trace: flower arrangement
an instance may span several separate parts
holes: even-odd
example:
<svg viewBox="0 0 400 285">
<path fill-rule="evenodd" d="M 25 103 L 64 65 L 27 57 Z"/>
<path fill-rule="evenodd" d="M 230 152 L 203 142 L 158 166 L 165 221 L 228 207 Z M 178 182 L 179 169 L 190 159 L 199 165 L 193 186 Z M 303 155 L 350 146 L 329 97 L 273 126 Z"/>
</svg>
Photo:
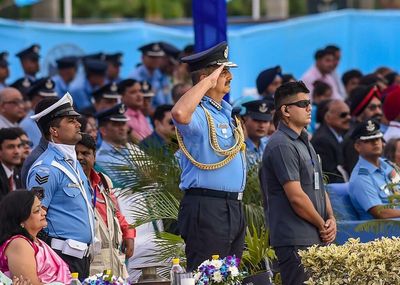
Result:
<svg viewBox="0 0 400 285">
<path fill-rule="evenodd" d="M 105 273 L 100 273 L 89 277 L 85 279 L 82 283 L 84 285 L 124 285 L 129 284 L 120 277 L 117 277 L 112 275 L 108 272 L 103 272 Z"/>
<path fill-rule="evenodd" d="M 313 246 L 303 251 L 299 251 L 304 267 L 310 278 L 305 284 L 312 285 L 318 285 L 329 284 L 334 285 L 343 284 L 400 284 L 400 238 L 396 237 L 384 238 L 365 243 L 360 243 L 359 239 L 349 239 L 345 244 L 340 246 L 332 244 L 328 246 Z"/>
<path fill-rule="evenodd" d="M 194 273 L 196 285 L 210 285 L 214 284 L 235 285 L 240 284 L 243 279 L 245 274 L 238 269 L 240 263 L 240 259 L 233 256 L 228 256 L 220 260 L 218 256 L 213 256 L 213 259 L 204 261 L 198 268 Z"/>
</svg>

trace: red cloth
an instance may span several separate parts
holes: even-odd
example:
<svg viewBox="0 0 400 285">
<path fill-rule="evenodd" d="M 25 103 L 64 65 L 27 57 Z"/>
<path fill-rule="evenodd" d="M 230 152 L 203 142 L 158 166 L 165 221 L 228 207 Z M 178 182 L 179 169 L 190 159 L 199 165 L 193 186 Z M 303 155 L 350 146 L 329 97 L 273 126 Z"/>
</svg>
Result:
<svg viewBox="0 0 400 285">
<path fill-rule="evenodd" d="M 100 175 L 92 169 L 90 175 L 90 182 L 92 187 L 96 192 L 96 208 L 101 216 L 106 225 L 108 225 L 107 220 L 107 215 L 106 204 L 104 203 L 105 197 L 100 192 L 99 187 L 103 187 Z M 110 196 L 116 208 L 116 216 L 119 222 L 124 240 L 127 239 L 134 239 L 136 236 L 136 231 L 134 228 L 130 228 L 130 226 L 123 214 L 120 211 L 117 200 L 114 194 L 110 193 Z"/>
<path fill-rule="evenodd" d="M 385 98 L 383 106 L 383 111 L 385 115 L 386 118 L 390 121 L 392 121 L 398 117 L 400 113 L 400 88 L 398 85 L 397 87 L 388 92 Z"/>
</svg>

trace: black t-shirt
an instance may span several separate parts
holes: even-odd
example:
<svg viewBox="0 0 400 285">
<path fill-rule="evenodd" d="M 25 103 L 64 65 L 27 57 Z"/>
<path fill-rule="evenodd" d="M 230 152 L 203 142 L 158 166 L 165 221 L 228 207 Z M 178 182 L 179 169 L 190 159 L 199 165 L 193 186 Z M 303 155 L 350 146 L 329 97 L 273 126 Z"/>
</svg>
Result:
<svg viewBox="0 0 400 285">
<path fill-rule="evenodd" d="M 309 142 L 307 132 L 303 131 L 300 136 L 284 124 L 280 123 L 277 130 L 270 138 L 263 156 L 261 175 L 262 186 L 267 207 L 266 212 L 270 229 L 270 242 L 273 247 L 286 246 L 307 246 L 321 243 L 319 231 L 315 226 L 303 219 L 295 213 L 287 197 L 283 188 L 284 184 L 290 181 L 300 181 L 302 189 L 307 195 L 322 218 L 326 220 L 327 216 L 326 211 L 326 202 L 325 191 L 322 178 L 322 172 L 318 158 L 312 146 Z M 313 181 L 316 176 L 316 172 L 318 176 L 318 182 Z"/>
</svg>

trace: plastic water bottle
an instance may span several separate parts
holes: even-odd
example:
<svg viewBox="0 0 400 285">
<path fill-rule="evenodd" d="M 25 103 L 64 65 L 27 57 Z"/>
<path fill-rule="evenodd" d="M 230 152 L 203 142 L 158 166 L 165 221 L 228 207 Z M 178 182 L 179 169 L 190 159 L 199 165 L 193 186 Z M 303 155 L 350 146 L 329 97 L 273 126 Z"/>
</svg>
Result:
<svg viewBox="0 0 400 285">
<path fill-rule="evenodd" d="M 83 284 L 79 281 L 78 276 L 79 278 L 79 273 L 75 272 L 71 273 L 71 275 L 72 279 L 70 284 L 73 285 L 81 285 Z"/>
<path fill-rule="evenodd" d="M 178 275 L 185 272 L 185 270 L 180 266 L 179 262 L 180 262 L 179 258 L 175 258 L 173 259 L 172 260 L 172 265 L 171 269 L 170 274 L 171 285 L 180 285 L 180 280 Z"/>
</svg>

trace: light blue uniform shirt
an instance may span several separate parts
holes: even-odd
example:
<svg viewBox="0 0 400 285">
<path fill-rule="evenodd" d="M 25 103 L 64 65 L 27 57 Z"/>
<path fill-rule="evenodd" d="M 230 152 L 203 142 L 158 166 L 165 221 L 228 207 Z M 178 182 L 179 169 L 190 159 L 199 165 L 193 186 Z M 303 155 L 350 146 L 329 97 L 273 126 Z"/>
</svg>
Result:
<svg viewBox="0 0 400 285">
<path fill-rule="evenodd" d="M 73 97 L 74 104 L 79 111 L 83 110 L 88 107 L 92 106 L 92 94 L 95 89 L 90 85 L 89 81 L 85 78 L 79 78 L 73 82 L 70 87 L 71 92 L 70 92 L 72 97 Z"/>
<path fill-rule="evenodd" d="M 71 239 L 86 243 L 91 243 L 92 238 L 87 204 L 78 186 L 62 171 L 51 164 L 54 160 L 72 173 L 78 180 L 83 182 L 87 197 L 91 204 L 92 198 L 92 193 L 89 185 L 88 180 L 83 171 L 81 165 L 77 162 L 77 173 L 73 171 L 73 167 L 66 161 L 63 154 L 57 149 L 53 145 L 49 144 L 47 149 L 36 161 L 28 172 L 27 183 L 28 189 L 37 186 L 43 187 L 45 191 L 45 195 L 42 201 L 42 205 L 47 208 L 47 214 L 46 218 L 48 222 L 47 228 L 49 236 L 56 238 Z"/>
<path fill-rule="evenodd" d="M 71 89 L 70 86 L 72 84 L 67 85 L 63 79 L 62 79 L 60 75 L 57 74 L 52 77 L 52 79 L 55 83 L 55 88 L 54 88 L 58 96 L 61 97 L 65 95 L 68 92 L 72 93 L 70 89 Z"/>
<path fill-rule="evenodd" d="M 384 159 L 380 158 L 380 167 L 378 168 L 360 156 L 358 161 L 351 174 L 349 185 L 349 193 L 351 200 L 361 219 L 366 220 L 375 218 L 367 211 L 372 207 L 380 205 L 387 205 L 389 202 L 387 197 L 393 194 L 387 187 L 387 184 L 391 182 L 392 171 L 394 170 Z"/>
<path fill-rule="evenodd" d="M 252 140 L 248 137 L 245 141 L 246 147 L 246 155 L 247 167 L 249 168 L 255 165 L 259 165 L 261 163 L 263 154 L 268 141 L 268 137 L 262 137 L 260 140 L 259 147 L 256 147 Z"/>
<path fill-rule="evenodd" d="M 34 115 L 34 111 L 30 110 L 27 114 L 25 118 L 20 122 L 20 126 L 27 134 L 28 138 L 32 141 L 33 145 L 32 149 L 33 148 L 36 147 L 39 143 L 42 136 L 41 132 L 37 124 L 34 120 L 29 117 L 33 115 Z"/>
<path fill-rule="evenodd" d="M 204 188 L 229 192 L 243 192 L 246 180 L 246 164 L 244 155 L 242 151 L 238 154 L 226 165 L 220 168 L 213 170 L 203 170 L 198 168 L 191 163 L 183 153 L 179 149 L 177 156 L 182 172 L 181 176 L 180 189 L 185 190 L 191 188 Z M 174 123 L 183 137 L 183 141 L 187 149 L 196 161 L 207 164 L 221 162 L 225 157 L 217 155 L 211 147 L 209 140 L 209 130 L 208 125 L 204 111 L 201 106 L 197 106 L 190 123 L 186 125 Z M 233 119 L 231 118 L 232 106 L 223 100 L 221 104 L 222 108 L 220 111 L 210 103 L 210 97 L 204 96 L 201 102 L 205 108 L 209 111 L 213 119 L 219 144 L 222 149 L 227 149 L 233 146 L 235 142 L 233 134 Z"/>
<path fill-rule="evenodd" d="M 169 78 L 165 75 L 158 69 L 155 70 L 151 76 L 149 72 L 145 65 L 140 65 L 131 73 L 130 77 L 136 80 L 141 81 L 147 81 L 151 83 L 152 88 L 155 93 L 155 95 L 152 100 L 152 104 L 155 108 L 160 105 L 167 104 L 173 104 L 171 92 L 171 83 Z"/>
</svg>

